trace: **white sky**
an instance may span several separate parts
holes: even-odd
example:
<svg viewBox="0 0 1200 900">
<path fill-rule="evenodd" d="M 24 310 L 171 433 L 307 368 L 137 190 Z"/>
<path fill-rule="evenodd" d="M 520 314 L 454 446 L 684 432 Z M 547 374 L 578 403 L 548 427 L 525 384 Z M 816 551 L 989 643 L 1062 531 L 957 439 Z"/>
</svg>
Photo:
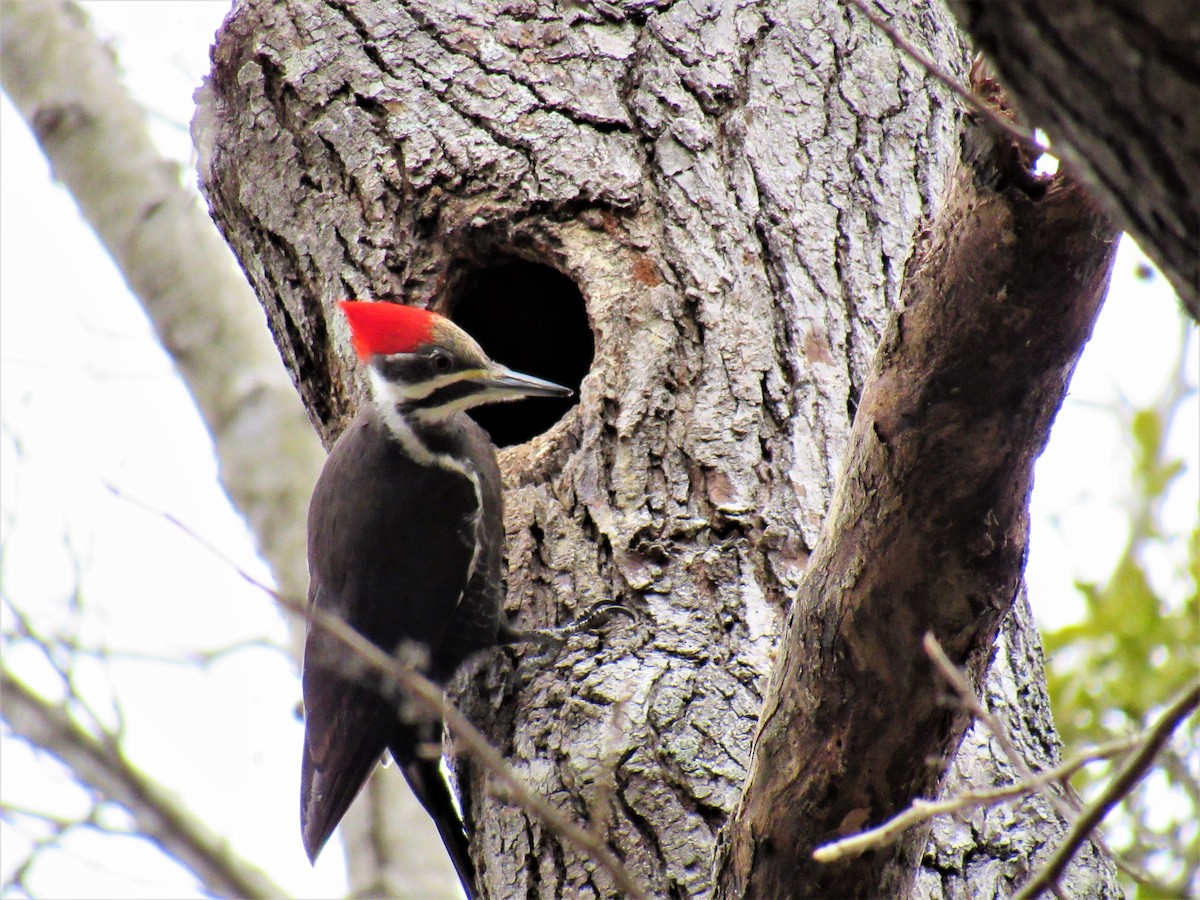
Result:
<svg viewBox="0 0 1200 900">
<path fill-rule="evenodd" d="M 244 527 L 217 483 L 210 437 L 139 307 L 64 190 L 51 182 L 46 162 L 6 96 L 0 132 L 0 366 L 0 410 L 6 431 L 1 443 L 5 591 L 47 626 L 68 620 L 64 603 L 74 584 L 73 556 L 80 558 L 82 598 L 81 635 L 115 650 L 177 659 L 251 639 L 285 645 L 285 630 L 271 603 L 174 526 L 106 490 L 107 483 L 186 522 L 252 573 L 269 580 Z M 339 847 L 331 846 L 314 872 L 303 855 L 298 822 L 301 729 L 293 714 L 300 695 L 292 664 L 281 651 L 258 648 L 239 651 L 201 673 L 186 665 L 124 661 L 112 667 L 113 690 L 125 708 L 127 754 L 293 896 L 343 896 L 346 887 Z M 106 2 L 84 4 L 102 35 L 116 35 L 115 46 L 131 87 L 151 112 L 152 133 L 164 153 L 188 165 L 187 181 L 193 184 L 188 131 L 192 92 L 208 67 L 207 49 L 227 2 Z M 84 833 L 39 865 L 32 881 L 41 897 L 197 897 L 195 880 L 147 844 Z M 84 810 L 83 800 L 54 762 L 36 759 L 20 742 L 4 739 L 0 786 L 4 802 L 36 809 Z M 5 828 L 0 849 L 0 871 L 6 879 L 23 854 L 22 838 Z M 15 652 L 5 660 L 41 690 L 55 687 Z M 103 698 L 104 678 L 99 670 L 85 681 Z"/>
<path fill-rule="evenodd" d="M 251 572 L 268 577 L 219 487 L 209 437 L 134 299 L 63 190 L 50 180 L 46 162 L 6 97 L 0 119 L 0 411 L 5 430 L 0 445 L 5 591 L 47 629 L 74 621 L 84 639 L 116 650 L 172 658 L 261 638 L 282 647 L 287 637 L 272 604 L 175 527 L 107 491 L 107 483 L 183 520 Z M 259 648 L 239 651 L 201 672 L 189 666 L 125 660 L 86 679 L 103 699 L 107 677 L 125 712 L 127 754 L 293 896 L 335 896 L 346 892 L 339 850 L 332 846 L 314 872 L 303 857 L 298 830 L 298 767 L 301 730 L 292 713 L 300 695 L 292 665 L 280 651 Z M 1120 395 L 1139 405 L 1157 396 L 1172 367 L 1182 331 L 1174 300 L 1161 277 L 1146 285 L 1132 277 L 1137 252 L 1126 244 L 1119 259 L 1115 285 L 1038 471 L 1029 579 L 1034 606 L 1042 622 L 1061 626 L 1082 609 L 1072 580 L 1104 578 L 1125 540 L 1126 516 L 1121 505 L 1130 470 L 1120 424 L 1107 408 Z M 163 152 L 190 165 L 191 94 L 207 67 L 207 47 L 227 6 L 226 2 L 93 2 L 84 4 L 102 35 L 112 36 L 130 87 L 151 112 L 153 133 Z M 198 897 L 195 881 L 146 843 L 84 832 L 42 862 L 30 879 L 40 897 Z M 0 792 L 6 804 L 66 812 L 83 810 L 82 796 L 57 765 L 5 737 Z M 1195 523 L 1199 421 L 1195 396 L 1174 431 L 1173 447 L 1191 463 L 1166 509 L 1170 526 L 1181 533 Z M 28 841 L 7 826 L 0 833 L 0 876 L 7 879 Z M 5 659 L 38 689 L 53 690 L 54 682 L 30 659 L 13 652 Z M 83 611 L 73 618 L 65 604 L 76 582 L 77 559 Z M 1193 333 L 1188 371 L 1196 381 L 1199 354 Z"/>
</svg>

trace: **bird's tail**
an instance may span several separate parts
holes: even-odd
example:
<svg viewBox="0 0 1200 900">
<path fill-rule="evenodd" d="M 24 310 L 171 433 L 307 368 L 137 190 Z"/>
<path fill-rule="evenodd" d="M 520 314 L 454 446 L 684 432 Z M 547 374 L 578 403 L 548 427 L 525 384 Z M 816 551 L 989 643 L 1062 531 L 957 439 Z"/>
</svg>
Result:
<svg viewBox="0 0 1200 900">
<path fill-rule="evenodd" d="M 447 782 L 440 768 L 440 759 L 421 758 L 407 742 L 401 746 L 393 745 L 390 749 L 412 790 L 434 822 L 469 900 L 476 897 L 476 871 L 469 849 L 469 839 Z"/>
</svg>

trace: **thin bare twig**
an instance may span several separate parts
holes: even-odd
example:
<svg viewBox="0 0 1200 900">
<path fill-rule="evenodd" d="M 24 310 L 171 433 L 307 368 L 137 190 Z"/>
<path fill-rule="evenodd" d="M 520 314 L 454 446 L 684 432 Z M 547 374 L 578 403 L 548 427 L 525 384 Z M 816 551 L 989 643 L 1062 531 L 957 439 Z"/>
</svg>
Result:
<svg viewBox="0 0 1200 900">
<path fill-rule="evenodd" d="M 1140 734 L 1092 748 L 1053 768 L 1039 772 L 1026 779 L 992 789 L 965 792 L 940 801 L 916 799 L 909 808 L 878 827 L 818 847 L 813 854 L 818 861 L 829 863 L 851 858 L 871 849 L 888 845 L 898 840 L 905 831 L 937 816 L 955 813 L 965 809 L 994 805 L 1007 800 L 1016 799 L 1072 777 L 1080 769 L 1094 762 L 1112 758 L 1133 750 L 1145 736 Z"/>
<path fill-rule="evenodd" d="M 41 856 L 50 849 L 61 846 L 62 839 L 86 822 L 92 821 L 97 814 L 94 802 L 85 818 L 79 819 L 59 817 L 0 802 L 0 820 L 8 823 L 29 842 L 29 847 L 0 884 L 0 890 L 6 895 L 13 895 L 19 891 L 31 897 L 36 895 L 26 883 L 30 872 Z M 48 833 L 40 835 L 28 834 L 21 826 L 22 819 L 33 819 L 47 829 Z M 12 866 L 12 859 L 7 863 Z"/>
<path fill-rule="evenodd" d="M 416 701 L 426 712 L 438 715 L 463 749 L 501 783 L 510 797 L 526 810 L 535 814 L 559 836 L 575 846 L 597 862 L 613 879 L 623 896 L 648 900 L 648 895 L 636 882 L 600 836 L 575 822 L 526 785 L 487 738 L 446 698 L 443 689 L 401 661 L 387 654 L 335 615 L 315 608 L 307 610 L 313 622 L 333 636 L 360 661 L 386 676 L 398 687 L 404 699 Z M 296 611 L 304 611 L 305 604 L 275 596 Z"/>
<path fill-rule="evenodd" d="M 1192 682 L 1145 733 L 1145 740 L 1094 801 L 1086 807 L 1048 863 L 1016 894 L 1016 900 L 1031 900 L 1056 885 L 1064 869 L 1091 832 L 1116 805 L 1133 790 L 1150 769 L 1157 755 L 1181 722 L 1193 713 L 1200 704 L 1200 677 Z"/>
<path fill-rule="evenodd" d="M 64 711 L 80 723 L 80 727 L 97 735 L 110 746 L 118 746 L 123 732 L 124 720 L 118 704 L 111 699 L 113 695 L 109 692 L 111 706 L 112 724 L 108 723 L 91 702 L 80 692 L 74 673 L 78 657 L 89 654 L 73 637 L 60 634 L 43 634 L 9 596 L 0 591 L 0 602 L 14 619 L 15 628 L 0 635 L 5 639 L 20 638 L 28 646 L 36 650 L 46 662 L 61 684 L 62 697 L 57 701 Z M 76 584 L 74 592 L 78 596 L 80 572 L 76 569 Z"/>
<path fill-rule="evenodd" d="M 932 633 L 926 633 L 923 643 L 925 651 L 942 675 L 954 689 L 964 707 L 979 721 L 983 723 L 999 744 L 1003 753 L 1020 780 L 1032 779 L 1033 774 L 1024 759 L 1013 744 L 1005 727 L 987 710 L 976 696 L 963 672 L 951 662 Z M 1081 807 L 1074 795 L 1053 790 L 1048 786 L 1041 794 L 1053 807 L 1067 826 L 1075 820 Z M 1113 856 L 1112 851 L 1098 832 L 1093 837 L 1094 842 L 1106 855 Z"/>
<path fill-rule="evenodd" d="M 323 629 L 352 654 L 347 666 L 352 667 L 356 661 L 383 675 L 408 700 L 416 703 L 425 713 L 438 716 L 466 753 L 496 778 L 515 802 L 538 817 L 556 834 L 591 858 L 610 875 L 622 895 L 639 900 L 649 900 L 649 895 L 633 878 L 600 836 L 575 822 L 526 785 L 489 740 L 446 698 L 442 689 L 399 659 L 390 656 L 338 617 L 281 593 L 259 581 L 183 522 L 171 514 L 127 495 L 110 483 L 107 488 L 118 496 L 174 525 L 227 565 L 245 581 L 273 598 L 277 603 L 291 611 L 307 617 L 318 627 Z"/>
<path fill-rule="evenodd" d="M 1124 874 L 1139 885 L 1147 889 L 1148 896 L 1155 897 L 1185 897 L 1188 893 L 1188 871 L 1185 869 L 1174 883 L 1165 882 L 1146 870 L 1126 855 L 1121 853 L 1112 853 L 1111 856 L 1118 869 Z"/>
<path fill-rule="evenodd" d="M 995 738 L 1009 763 L 1022 781 L 1032 779 L 1034 775 L 1012 742 L 1005 727 L 982 705 L 964 674 L 948 657 L 932 632 L 925 634 L 922 647 L 942 676 L 953 688 L 964 707 L 978 721 L 982 722 Z M 1060 808 L 1059 812 L 1069 819 L 1070 815 Z"/>
<path fill-rule="evenodd" d="M 965 103 L 973 111 L 984 118 L 995 130 L 1039 154 L 1048 152 L 1048 148 L 1039 143 L 1035 138 L 1001 116 L 981 98 L 943 70 L 917 46 L 910 41 L 892 25 L 870 9 L 865 0 L 841 0 L 859 11 L 877 28 L 884 33 L 898 49 L 908 56 Z"/>
<path fill-rule="evenodd" d="M 158 845 L 193 872 L 215 893 L 244 897 L 283 897 L 287 894 L 258 869 L 235 856 L 224 841 L 186 811 L 161 787 L 131 765 L 110 742 L 108 735 L 95 736 L 87 731 L 55 702 L 45 700 L 0 665 L 0 690 L 4 697 L 3 718 L 15 734 L 59 758 L 84 785 L 124 807 L 134 819 L 141 834 Z"/>
</svg>

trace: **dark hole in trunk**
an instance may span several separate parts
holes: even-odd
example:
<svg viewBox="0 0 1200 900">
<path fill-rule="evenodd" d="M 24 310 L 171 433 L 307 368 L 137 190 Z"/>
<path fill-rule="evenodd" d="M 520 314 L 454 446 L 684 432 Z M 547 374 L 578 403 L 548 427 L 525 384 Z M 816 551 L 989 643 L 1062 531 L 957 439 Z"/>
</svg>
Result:
<svg viewBox="0 0 1200 900">
<path fill-rule="evenodd" d="M 582 296 L 574 281 L 551 267 L 515 258 L 505 258 L 495 263 L 470 270 L 460 277 L 452 290 L 449 312 L 452 319 L 473 336 L 493 359 L 517 371 L 546 379 L 574 389 L 574 398 L 533 398 L 474 409 L 469 414 L 489 432 L 495 445 L 503 447 L 524 442 L 552 427 L 577 401 L 580 385 L 592 362 L 594 346 Z"/>
</svg>

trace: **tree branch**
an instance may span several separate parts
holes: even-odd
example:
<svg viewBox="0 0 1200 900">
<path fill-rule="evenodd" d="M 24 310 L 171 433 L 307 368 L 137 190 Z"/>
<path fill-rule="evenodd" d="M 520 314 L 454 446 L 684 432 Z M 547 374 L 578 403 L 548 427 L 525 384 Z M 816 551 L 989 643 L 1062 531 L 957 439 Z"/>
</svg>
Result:
<svg viewBox="0 0 1200 900">
<path fill-rule="evenodd" d="M 1060 765 L 1005 786 L 984 790 L 963 792 L 942 800 L 915 799 L 909 808 L 879 827 L 818 847 L 813 853 L 815 860 L 825 863 L 836 862 L 896 842 L 904 832 L 939 815 L 948 815 L 975 808 L 996 805 L 1005 801 L 1019 798 L 1070 778 L 1082 768 L 1094 762 L 1110 759 L 1128 752 L 1145 738 L 1140 734 L 1082 751 Z"/>
<path fill-rule="evenodd" d="M 1021 781 L 1032 781 L 1036 776 L 1016 748 L 1006 728 L 993 716 L 976 695 L 965 674 L 949 658 L 933 633 L 927 633 L 923 642 L 923 648 L 942 677 L 954 690 L 963 706 L 975 721 L 981 721 L 999 745 L 1005 758 Z M 1057 794 L 1049 793 L 1048 797 L 1066 822 L 1074 818 L 1074 811 L 1067 806 Z"/>
<path fill-rule="evenodd" d="M 190 392 L 215 441 L 222 485 L 253 531 L 257 545 L 285 590 L 300 594 L 306 582 L 304 543 L 305 504 L 324 455 L 265 329 L 256 300 L 223 241 L 194 196 L 181 186 L 178 166 L 160 155 L 148 134 L 145 113 L 121 84 L 115 61 L 88 28 L 86 16 L 74 5 L 50 0 L 4 0 L 0 81 L 35 135 L 48 160 L 141 303 Z"/>
<path fill-rule="evenodd" d="M 899 848 L 825 866 L 811 859 L 815 845 L 886 818 L 936 787 L 970 717 L 939 705 L 922 639 L 934 631 L 951 657 L 978 676 L 986 666 L 999 622 L 1018 593 L 1026 549 L 1028 500 L 1034 467 L 1106 288 L 1115 247 L 1114 230 L 1077 185 L 1062 177 L 1031 187 L 1027 170 L 993 169 L 983 159 L 1002 159 L 1007 148 L 995 145 L 976 156 L 978 171 L 959 170 L 950 197 L 908 269 L 903 307 L 891 319 L 857 414 L 835 496 L 789 616 L 764 707 L 743 798 L 724 835 L 715 866 L 722 896 L 842 896 L 903 893 L 923 845 L 925 830 L 910 833 Z"/>
<path fill-rule="evenodd" d="M 946 72 L 888 21 L 873 11 L 865 0 L 840 0 L 859 11 L 901 51 L 920 66 L 963 102 L 970 111 L 980 116 L 1002 137 L 1006 137 L 1036 153 L 1045 153 L 1048 149 L 1037 142 L 1033 135 L 1024 131 L 987 103 L 985 99 L 974 93 L 955 78 Z"/>
<path fill-rule="evenodd" d="M 1049 863 L 1017 893 L 1017 900 L 1031 900 L 1056 885 L 1066 866 L 1092 831 L 1117 804 L 1130 793 L 1147 773 L 1159 752 L 1181 722 L 1195 711 L 1200 704 L 1200 679 L 1197 679 L 1172 703 L 1153 726 L 1146 731 L 1142 744 L 1100 794 L 1074 823 L 1064 842 L 1056 851 Z"/>
<path fill-rule="evenodd" d="M 631 876 L 600 835 L 580 825 L 528 787 L 485 736 L 446 698 L 444 690 L 402 660 L 387 654 L 336 616 L 314 607 L 308 609 L 314 624 L 330 633 L 348 652 L 344 667 L 348 673 L 361 678 L 363 664 L 386 678 L 384 685 L 393 689 L 389 692 L 396 703 L 414 702 L 424 714 L 438 717 L 456 740 L 459 749 L 494 776 L 507 792 L 508 798 L 543 821 L 558 837 L 574 846 L 596 862 L 612 879 L 621 896 L 641 900 L 649 900 L 649 895 Z M 307 606 L 291 598 L 277 597 L 277 601 L 299 612 Z"/>
<path fill-rule="evenodd" d="M 39 697 L 5 667 L 0 667 L 0 692 L 4 696 L 3 717 L 15 734 L 33 745 L 55 756 L 92 790 L 129 810 L 141 834 L 192 871 L 212 894 L 235 897 L 286 897 L 286 893 L 258 869 L 239 858 L 220 837 L 183 809 L 164 789 L 132 766 L 114 743 L 102 742 L 83 729 L 59 707 Z"/>
<path fill-rule="evenodd" d="M 161 517 L 182 531 L 235 571 L 243 580 L 272 597 L 281 606 L 299 615 L 307 616 L 316 627 L 325 629 L 347 652 L 344 658 L 327 660 L 331 664 L 341 666 L 349 677 L 363 678 L 365 670 L 383 676 L 382 688 L 393 695 L 397 704 L 413 702 L 424 715 L 439 718 L 465 753 L 494 776 L 517 804 L 543 821 L 551 831 L 586 854 L 611 876 L 622 896 L 643 900 L 648 900 L 648 894 L 631 876 L 600 835 L 576 823 L 529 787 L 481 732 L 446 698 L 443 688 L 423 676 L 409 662 L 386 653 L 337 616 L 275 590 L 246 572 L 177 517 L 121 493 L 114 488 L 114 492 L 145 510 Z"/>
<path fill-rule="evenodd" d="M 214 439 L 221 485 L 252 531 L 258 548 L 284 593 L 301 595 L 306 585 L 305 546 L 306 503 L 325 455 L 263 322 L 261 310 L 229 250 L 194 195 L 181 186 L 179 166 L 159 154 L 148 133 L 145 113 L 124 88 L 112 54 L 91 32 L 85 14 L 73 4 L 48 0 L 0 0 L 3 19 L 0 82 L 34 133 L 58 180 L 67 188 L 148 315 Z M 392 792 L 385 815 L 369 792 L 345 818 L 343 833 L 348 837 L 372 830 L 379 821 L 396 821 L 405 841 L 347 841 L 348 848 L 369 844 L 380 853 L 348 853 L 351 883 L 359 887 L 386 885 L 388 892 L 454 891 L 457 881 L 447 863 L 439 873 L 431 866 L 414 867 L 442 844 L 396 769 L 382 773 Z"/>
<path fill-rule="evenodd" d="M 1200 318 L 1200 66 L 1196 66 L 1195 7 L 1193 0 L 1160 0 L 1154 3 L 1102 2 L 1095 0 L 1025 0 L 1001 4 L 977 0 L 952 0 L 949 4 L 962 26 L 994 63 L 1007 89 L 1027 117 L 1049 135 L 1056 154 L 1088 188 L 1120 226 L 1130 231 L 1169 279 L 1193 318 Z"/>
</svg>

